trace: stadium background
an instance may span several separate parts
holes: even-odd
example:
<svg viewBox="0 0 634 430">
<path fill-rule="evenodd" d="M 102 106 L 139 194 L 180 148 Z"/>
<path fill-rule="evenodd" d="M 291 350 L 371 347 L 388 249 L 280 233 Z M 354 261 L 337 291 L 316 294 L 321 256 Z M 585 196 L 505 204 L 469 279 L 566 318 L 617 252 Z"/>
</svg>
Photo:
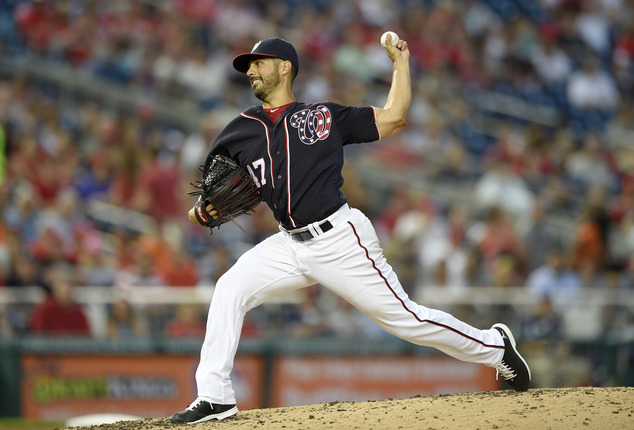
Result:
<svg viewBox="0 0 634 430">
<path fill-rule="evenodd" d="M 207 147 L 222 125 L 255 100 L 244 78 L 230 68 L 230 59 L 262 38 L 277 35 L 292 41 L 300 51 L 301 71 L 296 86 L 299 98 L 308 101 L 328 99 L 351 105 L 383 105 L 392 69 L 377 40 L 385 29 L 395 29 L 410 45 L 414 96 L 407 130 L 381 143 L 348 148 L 344 190 L 352 205 L 363 208 L 374 221 L 388 257 L 411 295 L 425 305 L 443 308 L 480 327 L 504 319 L 517 332 L 533 366 L 536 387 L 633 385 L 634 233 L 634 138 L 634 7 L 626 0 L 382 1 L 20 1 L 0 1 L 0 276 L 1 396 L 0 415 L 51 418 L 53 409 L 69 415 L 104 404 L 140 415 L 154 414 L 161 402 L 185 404 L 192 399 L 191 377 L 215 280 L 247 248 L 277 229 L 266 208 L 240 220 L 247 233 L 228 225 L 212 234 L 187 222 L 185 215 L 192 202 L 186 196 Z M 500 388 L 486 385 L 491 376 L 388 337 L 319 285 L 249 313 L 237 367 L 244 380 L 243 398 L 254 395 L 252 407 L 330 400 L 351 400 Z M 51 327 L 41 306 L 49 295 L 79 303 L 87 322 Z M 361 373 L 376 384 L 342 392 L 341 385 L 353 384 Z M 395 368 L 415 369 L 400 377 Z M 52 315 L 54 322 L 76 320 Z"/>
</svg>

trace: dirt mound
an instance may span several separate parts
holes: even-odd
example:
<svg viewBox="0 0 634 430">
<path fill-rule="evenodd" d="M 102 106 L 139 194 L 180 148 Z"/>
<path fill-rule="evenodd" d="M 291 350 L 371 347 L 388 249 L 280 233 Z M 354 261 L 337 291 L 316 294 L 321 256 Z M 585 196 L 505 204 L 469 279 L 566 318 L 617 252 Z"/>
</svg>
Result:
<svg viewBox="0 0 634 430">
<path fill-rule="evenodd" d="M 337 402 L 297 407 L 262 409 L 243 411 L 234 417 L 220 422 L 213 421 L 185 427 L 194 430 L 225 429 L 229 430 L 256 429 L 284 429 L 288 430 L 309 429 L 464 429 L 617 429 L 634 428 L 634 387 L 599 388 L 584 387 L 559 389 L 533 389 L 523 393 L 504 391 L 471 393 L 362 402 Z M 136 421 L 123 421 L 113 424 L 71 428 L 85 430 L 151 430 L 184 427 L 170 423 L 166 417 Z"/>
</svg>

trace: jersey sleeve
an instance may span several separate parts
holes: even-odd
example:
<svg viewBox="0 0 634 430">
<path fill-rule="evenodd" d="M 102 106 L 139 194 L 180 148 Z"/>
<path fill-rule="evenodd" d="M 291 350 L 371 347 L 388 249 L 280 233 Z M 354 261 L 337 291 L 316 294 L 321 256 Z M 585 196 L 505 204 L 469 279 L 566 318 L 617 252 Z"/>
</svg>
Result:
<svg viewBox="0 0 634 430">
<path fill-rule="evenodd" d="M 211 146 L 205 161 L 205 169 L 216 155 L 223 155 L 235 160 L 238 149 L 242 140 L 241 136 L 239 132 L 242 128 L 240 124 L 242 120 L 239 116 L 224 127 L 216 137 Z"/>
<path fill-rule="evenodd" d="M 374 108 L 370 107 L 355 107 L 345 106 L 333 103 L 330 107 L 333 113 L 334 120 L 345 145 L 356 143 L 372 142 L 380 139 L 380 135 L 376 123 L 376 114 Z"/>
<path fill-rule="evenodd" d="M 231 125 L 237 121 L 235 120 L 230 123 L 223 129 L 220 132 L 216 137 L 211 145 L 208 157 L 212 157 L 216 155 L 225 155 L 231 157 L 230 150 L 231 147 L 234 146 L 234 131 L 239 128 L 235 125 Z"/>
<path fill-rule="evenodd" d="M 255 141 L 264 139 L 260 125 L 255 125 L 254 121 L 246 119 L 243 115 L 248 114 L 253 115 L 257 108 L 256 106 L 252 106 L 239 115 L 232 120 L 220 131 L 210 148 L 205 165 L 206 165 L 217 155 L 223 155 L 232 159 L 242 166 L 241 154 L 245 154 L 245 149 Z"/>
</svg>

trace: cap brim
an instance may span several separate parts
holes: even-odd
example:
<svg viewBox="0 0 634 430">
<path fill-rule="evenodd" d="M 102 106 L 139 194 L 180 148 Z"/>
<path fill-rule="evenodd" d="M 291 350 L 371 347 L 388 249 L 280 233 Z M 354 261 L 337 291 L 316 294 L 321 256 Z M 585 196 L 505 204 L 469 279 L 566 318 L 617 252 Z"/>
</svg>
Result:
<svg viewBox="0 0 634 430">
<path fill-rule="evenodd" d="M 276 56 L 267 54 L 249 53 L 243 53 L 235 57 L 232 64 L 235 70 L 242 73 L 246 73 L 248 70 L 250 61 L 256 58 L 268 57 L 269 58 L 277 58 Z"/>
</svg>

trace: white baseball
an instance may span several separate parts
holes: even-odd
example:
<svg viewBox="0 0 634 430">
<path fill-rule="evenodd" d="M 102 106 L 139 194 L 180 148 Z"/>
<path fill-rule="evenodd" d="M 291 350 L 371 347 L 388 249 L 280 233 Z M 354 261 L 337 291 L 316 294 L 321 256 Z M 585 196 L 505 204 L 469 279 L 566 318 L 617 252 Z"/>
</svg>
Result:
<svg viewBox="0 0 634 430">
<path fill-rule="evenodd" d="M 380 40 L 381 44 L 385 49 L 386 45 L 386 41 L 387 35 L 391 35 L 391 42 L 392 46 L 396 46 L 397 45 L 399 41 L 399 37 L 398 36 L 395 32 L 391 31 L 386 31 L 388 32 L 383 33 Z"/>
</svg>

